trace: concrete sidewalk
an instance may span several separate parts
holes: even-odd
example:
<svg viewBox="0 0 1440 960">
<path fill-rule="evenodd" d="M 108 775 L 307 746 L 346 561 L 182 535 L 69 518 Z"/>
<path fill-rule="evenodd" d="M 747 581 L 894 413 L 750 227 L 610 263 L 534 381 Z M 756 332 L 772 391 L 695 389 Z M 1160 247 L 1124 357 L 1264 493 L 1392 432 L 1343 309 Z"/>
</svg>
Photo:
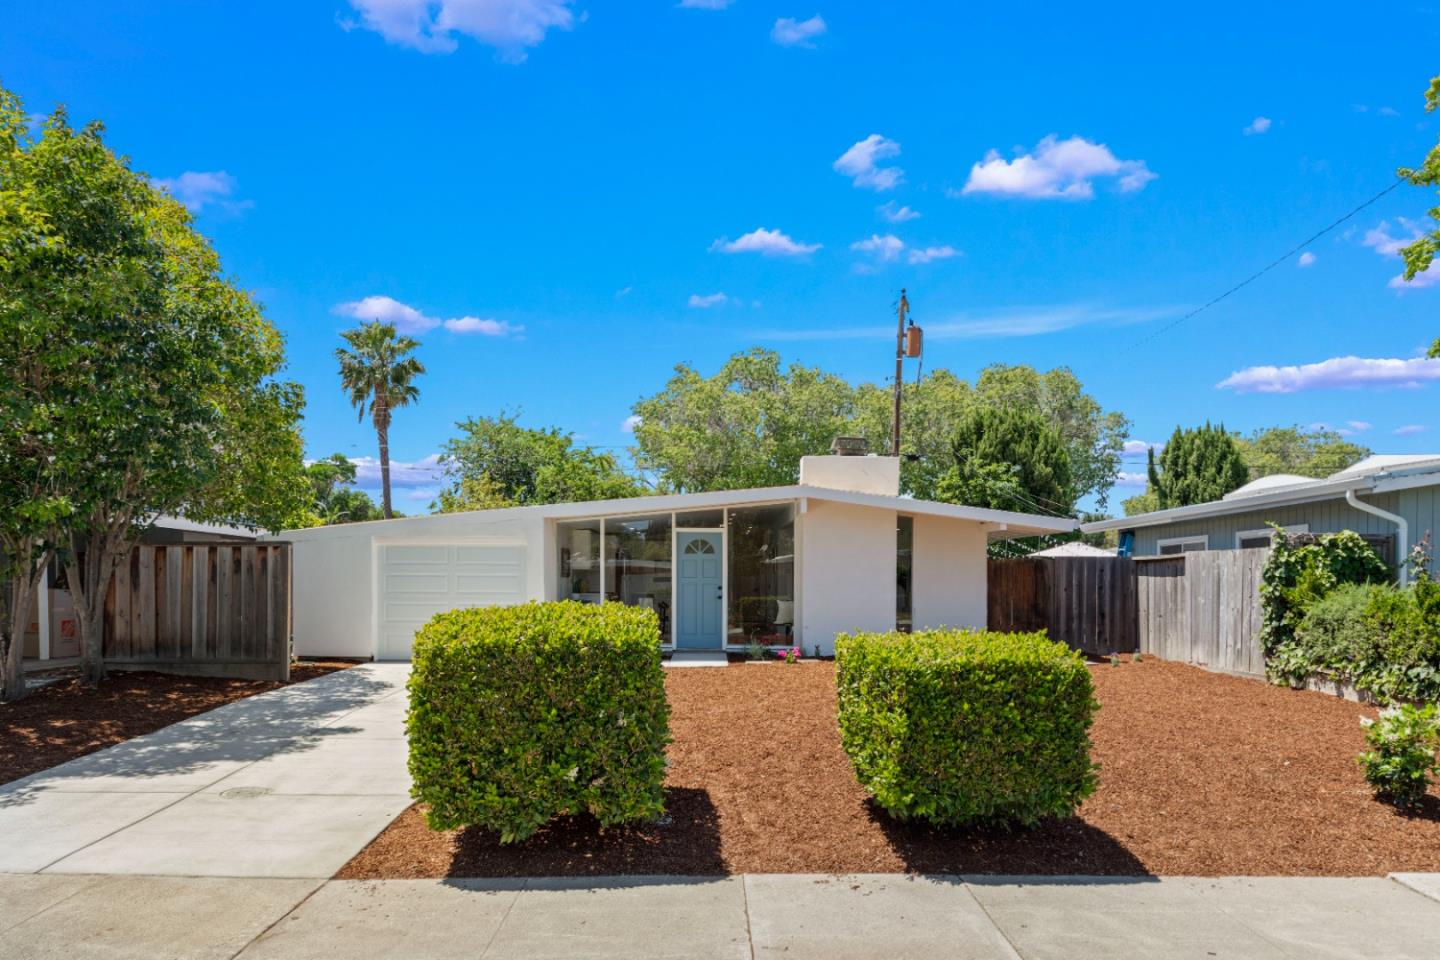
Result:
<svg viewBox="0 0 1440 960">
<path fill-rule="evenodd" d="M 0 787 L 0 873 L 132 874 L 170 876 L 329 878 L 411 803 L 403 725 L 408 664 L 367 664 L 239 701 Z"/>
<path fill-rule="evenodd" d="M 587 880 L 321 881 L 309 880 L 55 876 L 0 876 L 0 953 L 7 958 L 328 958 L 537 960 L 541 958 L 677 958 L 873 960 L 944 957 L 948 960 L 1226 958 L 1368 958 L 1399 960 L 1440 956 L 1440 902 L 1390 879 L 1151 879 L 757 875 L 725 878 L 599 878 Z"/>
</svg>

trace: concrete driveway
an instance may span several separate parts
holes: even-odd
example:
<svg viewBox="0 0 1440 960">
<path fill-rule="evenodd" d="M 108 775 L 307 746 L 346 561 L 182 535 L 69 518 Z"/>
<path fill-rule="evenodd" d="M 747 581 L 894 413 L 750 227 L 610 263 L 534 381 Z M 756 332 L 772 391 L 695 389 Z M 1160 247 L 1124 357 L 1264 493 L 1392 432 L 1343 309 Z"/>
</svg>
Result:
<svg viewBox="0 0 1440 960">
<path fill-rule="evenodd" d="M 300 878 L 327 879 L 411 803 L 403 725 L 408 664 L 368 664 L 241 700 L 7 785 L 0 792 L 0 873 Z"/>
</svg>

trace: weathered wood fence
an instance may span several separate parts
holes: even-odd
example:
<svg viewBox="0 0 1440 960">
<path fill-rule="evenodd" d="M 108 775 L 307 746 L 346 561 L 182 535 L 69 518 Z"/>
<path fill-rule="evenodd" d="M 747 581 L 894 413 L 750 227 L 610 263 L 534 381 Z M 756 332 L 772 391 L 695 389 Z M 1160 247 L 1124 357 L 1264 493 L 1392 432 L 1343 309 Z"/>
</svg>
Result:
<svg viewBox="0 0 1440 960">
<path fill-rule="evenodd" d="M 1006 631 L 1046 630 L 1050 636 L 1086 653 L 1101 655 L 1137 650 L 1136 581 L 1133 561 L 1127 558 L 1028 558 L 989 561 L 988 596 L 989 628 Z"/>
<path fill-rule="evenodd" d="M 104 658 L 109 669 L 152 669 L 181 674 L 282 680 L 288 678 L 291 647 L 291 545 L 280 543 L 228 545 L 138 546 L 116 572 L 104 613 Z"/>
<path fill-rule="evenodd" d="M 1263 677 L 1264 667 L 1258 639 L 1261 616 L 1259 585 L 1268 549 L 1193 552 L 1159 558 L 1030 558 L 989 562 L 989 627 L 999 630 L 1047 630 L 1052 637 L 1094 656 L 1138 651 L 1161 658 L 1191 663 L 1221 672 Z"/>
</svg>

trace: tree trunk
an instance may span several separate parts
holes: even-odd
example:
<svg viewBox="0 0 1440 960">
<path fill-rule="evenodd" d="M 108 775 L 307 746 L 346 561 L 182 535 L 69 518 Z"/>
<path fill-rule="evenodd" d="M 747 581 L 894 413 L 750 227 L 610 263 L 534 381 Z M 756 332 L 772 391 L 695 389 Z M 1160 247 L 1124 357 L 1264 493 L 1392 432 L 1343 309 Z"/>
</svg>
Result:
<svg viewBox="0 0 1440 960">
<path fill-rule="evenodd" d="M 128 519 L 121 521 L 112 519 L 89 536 L 83 564 L 77 564 L 74 559 L 67 558 L 66 566 L 80 637 L 83 675 L 89 683 L 99 683 L 105 674 L 103 651 L 103 619 L 105 606 L 119 562 L 127 562 L 134 545 L 126 534 L 130 526 Z"/>
<path fill-rule="evenodd" d="M 11 702 L 21 699 L 26 693 L 22 658 L 25 633 L 28 627 L 29 613 L 39 579 L 23 573 L 8 578 L 0 588 L 0 634 L 0 700 Z"/>
<path fill-rule="evenodd" d="M 378 437 L 382 484 L 382 507 L 384 519 L 389 519 L 393 517 L 391 491 L 388 434 L 389 411 L 385 398 L 377 391 L 372 407 Z"/>
</svg>

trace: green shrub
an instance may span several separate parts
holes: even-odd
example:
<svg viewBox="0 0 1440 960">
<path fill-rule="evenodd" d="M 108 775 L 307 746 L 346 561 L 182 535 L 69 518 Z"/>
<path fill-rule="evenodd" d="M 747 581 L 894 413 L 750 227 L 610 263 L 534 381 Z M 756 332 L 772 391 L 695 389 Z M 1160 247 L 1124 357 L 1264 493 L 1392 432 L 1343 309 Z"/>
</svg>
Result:
<svg viewBox="0 0 1440 960">
<path fill-rule="evenodd" d="M 407 725 L 414 796 L 429 806 L 428 821 L 435 830 L 475 825 L 499 832 L 502 842 L 523 840 L 555 816 L 590 812 L 604 825 L 653 819 L 662 813 L 669 712 L 663 684 L 658 621 L 654 611 L 615 604 L 594 605 L 562 602 L 457 610 L 436 616 L 416 636 Z"/>
<path fill-rule="evenodd" d="M 1390 579 L 1390 570 L 1362 537 L 1350 530 L 1321 535 L 1312 543 L 1296 547 L 1282 529 L 1276 527 L 1273 547 L 1263 570 L 1260 591 L 1262 602 L 1261 645 L 1272 680 L 1289 682 L 1292 678 L 1283 673 L 1292 659 L 1281 649 L 1295 641 L 1295 634 L 1309 606 L 1342 584 L 1384 583 Z"/>
<path fill-rule="evenodd" d="M 1068 816 L 1097 786 L 1088 733 L 1097 706 L 1088 669 L 1079 655 L 1041 633 L 1006 634 L 983 631 L 937 630 L 913 633 L 843 634 L 837 638 L 838 716 L 842 742 L 860 782 L 886 812 L 900 819 L 919 819 L 942 825 L 994 822 L 1033 823 L 1044 816 Z"/>
<path fill-rule="evenodd" d="M 1377 796 L 1403 810 L 1413 810 L 1423 800 L 1435 772 L 1440 769 L 1436 756 L 1440 743 L 1440 721 L 1434 704 L 1421 707 L 1406 705 L 1386 711 L 1375 721 L 1361 720 L 1366 727 L 1366 741 L 1373 748 L 1357 757 L 1364 768 L 1366 780 L 1375 790 Z"/>
</svg>

